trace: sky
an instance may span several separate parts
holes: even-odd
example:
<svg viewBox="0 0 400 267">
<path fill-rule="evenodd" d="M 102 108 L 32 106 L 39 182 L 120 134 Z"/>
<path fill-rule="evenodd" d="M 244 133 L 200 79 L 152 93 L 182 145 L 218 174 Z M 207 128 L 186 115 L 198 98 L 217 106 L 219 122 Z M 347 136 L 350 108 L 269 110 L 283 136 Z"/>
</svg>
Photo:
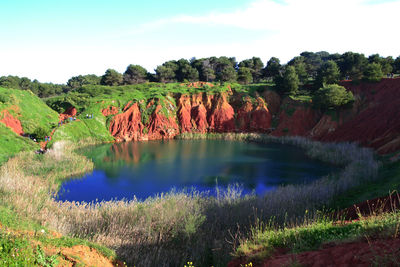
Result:
<svg viewBox="0 0 400 267">
<path fill-rule="evenodd" d="M 213 0 L 192 1 L 188 0 L 140 0 L 0 0 L 0 76 L 13 75 L 37 79 L 41 82 L 66 83 L 68 79 L 74 76 L 88 74 L 102 75 L 109 67 L 123 73 L 129 64 L 141 65 L 151 72 L 159 65 L 168 60 L 172 60 L 220 56 L 236 57 L 238 61 L 255 56 L 260 57 L 265 64 L 272 56 L 278 57 L 284 63 L 304 51 L 339 53 L 350 51 L 363 53 L 367 56 L 378 53 L 382 56 L 392 56 L 396 59 L 400 54 L 400 36 L 397 31 L 400 0 Z"/>
</svg>

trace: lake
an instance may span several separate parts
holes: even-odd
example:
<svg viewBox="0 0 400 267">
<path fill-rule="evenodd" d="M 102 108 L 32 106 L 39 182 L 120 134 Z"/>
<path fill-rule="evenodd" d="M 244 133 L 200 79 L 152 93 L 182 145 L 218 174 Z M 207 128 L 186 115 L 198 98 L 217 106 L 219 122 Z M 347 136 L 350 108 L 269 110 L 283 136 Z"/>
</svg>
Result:
<svg viewBox="0 0 400 267">
<path fill-rule="evenodd" d="M 240 184 L 244 193 L 264 194 L 280 185 L 308 183 L 339 169 L 334 166 L 308 158 L 303 150 L 295 146 L 272 143 L 265 144 L 220 140 L 165 140 L 164 141 L 130 142 L 109 144 L 87 147 L 78 151 L 92 160 L 95 167 L 93 172 L 74 179 L 69 179 L 63 183 L 57 199 L 61 201 L 84 201 L 89 202 L 116 199 L 131 199 L 135 196 L 142 200 L 155 195 L 168 192 L 172 190 L 181 191 L 185 189 L 193 189 L 215 195 L 217 186 L 222 189 L 233 184 Z"/>
</svg>

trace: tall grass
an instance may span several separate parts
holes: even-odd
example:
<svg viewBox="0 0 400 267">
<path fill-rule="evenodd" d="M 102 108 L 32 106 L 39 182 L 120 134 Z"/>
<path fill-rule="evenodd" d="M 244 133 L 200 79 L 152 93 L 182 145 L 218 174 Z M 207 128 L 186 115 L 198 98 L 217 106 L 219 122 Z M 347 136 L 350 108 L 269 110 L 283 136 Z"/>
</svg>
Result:
<svg viewBox="0 0 400 267">
<path fill-rule="evenodd" d="M 341 174 L 328 176 L 307 185 L 291 185 L 282 187 L 261 197 L 252 195 L 242 196 L 240 187 L 232 185 L 227 189 L 219 189 L 217 197 L 210 196 L 193 191 L 167 193 L 141 202 L 135 199 L 130 201 L 111 201 L 96 203 L 56 202 L 51 196 L 57 191 L 62 179 L 89 171 L 94 167 L 87 159 L 73 152 L 71 143 L 56 143 L 50 152 L 44 155 L 35 155 L 31 153 L 24 153 L 12 159 L 0 169 L 1 204 L 11 206 L 20 213 L 64 234 L 97 242 L 115 249 L 120 257 L 129 264 L 139 266 L 183 266 L 188 260 L 199 266 L 225 266 L 240 239 L 251 235 L 252 226 L 258 222 L 274 220 L 277 225 L 301 220 L 306 210 L 311 214 L 331 201 L 332 197 L 366 180 L 376 179 L 378 165 L 371 150 L 357 147 L 353 144 L 324 144 L 301 138 L 275 138 L 263 135 L 247 134 L 233 134 L 221 135 L 187 135 L 180 138 L 224 138 L 256 142 L 281 142 L 300 146 L 305 148 L 309 156 L 345 166 Z"/>
</svg>

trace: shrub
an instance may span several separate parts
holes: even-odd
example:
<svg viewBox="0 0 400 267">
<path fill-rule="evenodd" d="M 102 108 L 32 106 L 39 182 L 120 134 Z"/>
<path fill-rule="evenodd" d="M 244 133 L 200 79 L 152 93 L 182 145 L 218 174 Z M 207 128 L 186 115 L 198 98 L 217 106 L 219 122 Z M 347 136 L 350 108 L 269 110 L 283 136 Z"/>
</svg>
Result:
<svg viewBox="0 0 400 267">
<path fill-rule="evenodd" d="M 323 109 L 334 108 L 345 105 L 354 101 L 354 97 L 352 92 L 348 91 L 342 86 L 335 84 L 331 84 L 333 85 L 328 85 L 321 88 L 316 92 L 313 98 L 313 102 L 315 106 Z"/>
<path fill-rule="evenodd" d="M 36 139 L 43 140 L 48 134 L 48 130 L 41 127 L 39 127 L 34 130 L 33 134 Z"/>
</svg>

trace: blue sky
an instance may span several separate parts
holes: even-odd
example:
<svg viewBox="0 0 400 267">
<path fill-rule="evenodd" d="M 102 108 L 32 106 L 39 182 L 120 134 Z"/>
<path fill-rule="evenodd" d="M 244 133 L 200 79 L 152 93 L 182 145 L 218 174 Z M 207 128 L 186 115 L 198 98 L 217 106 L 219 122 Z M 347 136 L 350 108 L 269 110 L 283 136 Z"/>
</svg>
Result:
<svg viewBox="0 0 400 267">
<path fill-rule="evenodd" d="M 362 52 L 367 55 L 378 53 L 384 56 L 399 56 L 400 37 L 396 32 L 398 11 L 400 7 L 400 1 L 354 0 L 225 0 L 179 1 L 79 0 L 1 0 L 0 5 L 0 76 L 7 75 L 25 76 L 45 82 L 65 83 L 72 76 L 91 73 L 102 75 L 107 68 L 114 68 L 122 73 L 129 64 L 140 64 L 152 72 L 156 66 L 167 60 L 183 58 L 215 56 L 235 56 L 239 61 L 257 55 L 265 62 L 272 56 L 277 56 L 284 62 L 304 51 L 325 51 L 342 53 L 348 51 Z"/>
</svg>

